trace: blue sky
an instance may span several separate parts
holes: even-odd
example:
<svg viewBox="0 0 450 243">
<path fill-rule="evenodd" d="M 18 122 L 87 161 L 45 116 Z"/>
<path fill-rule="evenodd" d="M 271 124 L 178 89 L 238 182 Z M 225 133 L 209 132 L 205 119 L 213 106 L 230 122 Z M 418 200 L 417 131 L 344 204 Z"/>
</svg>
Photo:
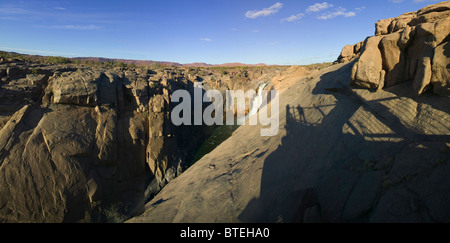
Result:
<svg viewBox="0 0 450 243">
<path fill-rule="evenodd" d="M 145 60 L 170 61 L 182 63 L 203 62 L 214 64 L 233 62 L 289 65 L 293 64 L 298 65 L 321 62 L 334 61 L 344 45 L 357 43 L 374 34 L 374 25 L 377 20 L 397 16 L 403 13 L 417 10 L 425 6 L 440 1 L 422 0 L 341 0 L 158 0 L 136 1 L 97 0 L 57 1 L 44 0 L 22 1 L 0 0 L 0 50 L 12 51 L 31 54 L 65 56 L 69 57 L 84 56 Z"/>
</svg>

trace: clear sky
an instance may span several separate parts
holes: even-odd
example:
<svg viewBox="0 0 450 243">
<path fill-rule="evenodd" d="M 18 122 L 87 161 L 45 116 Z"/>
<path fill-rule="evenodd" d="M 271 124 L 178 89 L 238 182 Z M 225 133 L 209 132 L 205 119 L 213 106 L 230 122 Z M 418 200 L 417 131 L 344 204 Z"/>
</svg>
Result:
<svg viewBox="0 0 450 243">
<path fill-rule="evenodd" d="M 374 34 L 374 24 L 377 20 L 397 16 L 403 13 L 417 10 L 425 6 L 440 1 L 422 0 L 262 0 L 123 0 L 90 0 L 64 1 L 36 0 L 24 1 L 0 0 L 0 50 L 42 55 L 100 57 L 143 60 L 169 61 L 182 63 L 203 62 L 214 64 L 237 62 L 253 64 L 260 63 L 287 65 L 294 64 L 298 65 L 321 62 L 334 61 L 344 45 L 357 43 Z"/>
</svg>

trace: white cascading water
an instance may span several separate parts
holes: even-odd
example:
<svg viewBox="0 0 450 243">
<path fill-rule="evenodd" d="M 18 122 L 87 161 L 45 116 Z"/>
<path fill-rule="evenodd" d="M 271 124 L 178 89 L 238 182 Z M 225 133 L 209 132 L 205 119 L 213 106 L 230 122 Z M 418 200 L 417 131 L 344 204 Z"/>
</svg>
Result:
<svg viewBox="0 0 450 243">
<path fill-rule="evenodd" d="M 249 113 L 248 111 L 247 115 L 237 117 L 237 124 L 244 124 L 246 120 L 247 120 L 251 117 L 257 113 L 262 104 L 263 98 L 262 94 L 264 89 L 270 83 L 266 82 L 260 84 L 257 89 L 256 95 L 253 99 L 251 103 Z"/>
</svg>

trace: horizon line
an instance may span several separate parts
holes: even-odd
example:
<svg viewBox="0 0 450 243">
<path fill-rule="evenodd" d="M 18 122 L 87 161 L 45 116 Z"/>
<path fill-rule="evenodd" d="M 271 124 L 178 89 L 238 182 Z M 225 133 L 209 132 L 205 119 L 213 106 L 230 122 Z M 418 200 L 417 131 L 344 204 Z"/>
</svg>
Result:
<svg viewBox="0 0 450 243">
<path fill-rule="evenodd" d="M 175 61 L 162 61 L 145 59 L 119 58 L 110 57 L 88 56 L 80 56 L 70 53 L 55 52 L 51 51 L 32 50 L 28 49 L 14 48 L 4 47 L 0 46 L 0 51 L 18 54 L 23 55 L 45 57 L 62 57 L 72 59 L 90 59 L 88 58 L 97 59 L 104 59 L 135 62 L 147 62 L 170 65 L 177 66 L 181 66 L 199 64 L 204 64 L 192 67 L 218 66 L 230 64 L 231 65 L 236 64 L 236 67 L 241 66 L 252 66 L 256 67 L 261 66 L 297 66 L 308 65 L 333 62 L 334 61 L 316 62 L 309 62 L 306 64 L 269 64 L 261 62 L 259 63 L 247 63 L 236 61 L 220 63 L 208 63 L 200 61 L 192 62 L 188 62 L 184 63 Z M 224 66 L 227 67 L 233 67 L 231 66 Z"/>
</svg>

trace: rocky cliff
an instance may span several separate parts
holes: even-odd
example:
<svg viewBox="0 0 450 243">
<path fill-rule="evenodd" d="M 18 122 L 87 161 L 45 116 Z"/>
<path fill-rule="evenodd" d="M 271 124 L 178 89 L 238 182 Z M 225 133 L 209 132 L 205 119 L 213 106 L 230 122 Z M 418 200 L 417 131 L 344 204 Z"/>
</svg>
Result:
<svg viewBox="0 0 450 243">
<path fill-rule="evenodd" d="M 68 64 L 60 65 L 0 58 L 0 222 L 123 222 L 201 222 L 450 222 L 450 179 L 450 161 L 449 32 L 449 2 L 443 2 L 399 17 L 380 21 L 376 25 L 376 34 L 357 44 L 343 48 L 338 64 L 310 69 L 304 67 L 202 68 L 181 67 L 152 70 L 145 68 L 107 68 Z M 214 131 L 216 127 L 196 126 L 174 126 L 170 121 L 170 113 L 175 104 L 170 101 L 171 94 L 179 88 L 193 92 L 194 81 L 202 82 L 205 89 L 255 89 L 262 82 L 269 81 L 268 89 L 280 89 L 280 132 L 272 137 L 260 137 L 260 130 L 265 126 L 240 126 L 228 139 L 188 168 L 200 144 Z M 261 112 L 272 108 L 270 103 Z"/>
<path fill-rule="evenodd" d="M 428 90 L 440 95 L 450 96 L 450 74 L 448 66 L 450 62 L 449 46 L 450 26 L 450 1 L 440 3 L 426 7 L 416 12 L 406 13 L 398 17 L 381 20 L 376 23 L 375 35 L 362 42 L 344 47 L 337 62 L 346 62 L 356 58 L 351 75 L 352 85 L 356 87 L 375 89 L 380 89 L 384 87 L 390 87 L 403 82 L 412 81 L 412 85 L 416 94 L 420 95 Z"/>
<path fill-rule="evenodd" d="M 173 107 L 169 97 L 175 90 L 182 89 L 192 92 L 193 82 L 202 80 L 206 87 L 226 89 L 234 85 L 253 89 L 260 81 L 257 77 L 276 75 L 279 69 L 227 69 L 227 73 L 220 69 L 197 69 L 169 67 L 156 70 L 144 68 L 124 68 L 106 69 L 98 67 L 83 67 L 75 65 L 56 65 L 2 58 L 0 68 L 0 222 L 98 222 L 121 221 L 143 212 L 145 202 L 154 196 L 161 188 L 187 168 L 199 145 L 214 131 L 214 127 L 198 126 L 174 126 L 170 121 L 170 112 Z"/>
<path fill-rule="evenodd" d="M 263 126 L 242 126 L 227 140 L 170 183 L 152 200 L 146 204 L 144 214 L 133 218 L 127 222 L 383 222 L 450 222 L 450 181 L 448 177 L 450 170 L 450 101 L 448 95 L 448 26 L 449 2 L 444 2 L 399 17 L 378 22 L 375 36 L 353 46 L 344 47 L 340 59 L 341 63 L 323 69 L 311 75 L 299 75 L 294 72 L 287 74 L 282 81 L 291 80 L 291 85 L 280 96 L 280 132 L 275 137 L 261 137 L 259 131 Z"/>
</svg>

